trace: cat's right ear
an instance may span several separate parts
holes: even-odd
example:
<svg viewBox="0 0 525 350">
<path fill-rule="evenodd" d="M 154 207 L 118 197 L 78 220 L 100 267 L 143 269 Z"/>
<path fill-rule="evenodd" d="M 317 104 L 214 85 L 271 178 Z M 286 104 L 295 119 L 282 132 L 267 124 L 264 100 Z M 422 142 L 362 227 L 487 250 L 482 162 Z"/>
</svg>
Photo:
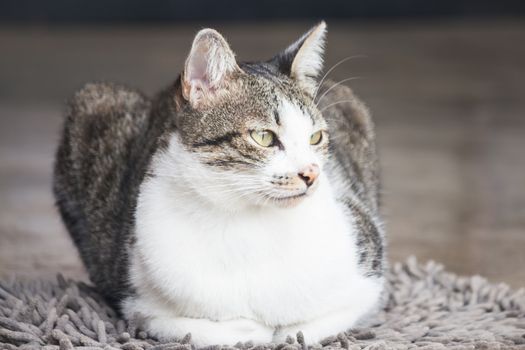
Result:
<svg viewBox="0 0 525 350">
<path fill-rule="evenodd" d="M 193 42 L 191 50 L 186 60 L 185 66 L 181 78 L 183 98 L 190 103 L 193 108 L 200 108 L 203 106 L 212 104 L 226 90 L 232 74 L 240 69 L 235 59 L 235 55 L 222 35 L 213 29 L 204 29 L 198 32 Z"/>
</svg>

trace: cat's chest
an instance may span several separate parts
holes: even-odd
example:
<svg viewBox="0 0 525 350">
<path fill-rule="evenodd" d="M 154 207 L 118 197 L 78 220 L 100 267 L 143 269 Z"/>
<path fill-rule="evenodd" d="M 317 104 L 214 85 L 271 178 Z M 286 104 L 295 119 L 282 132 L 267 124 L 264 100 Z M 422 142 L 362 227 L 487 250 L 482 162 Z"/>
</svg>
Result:
<svg viewBox="0 0 525 350">
<path fill-rule="evenodd" d="M 324 191 L 308 199 L 295 208 L 237 213 L 195 211 L 175 205 L 170 208 L 171 199 L 150 202 L 144 197 L 137 213 L 137 247 L 147 275 L 163 289 L 165 296 L 171 300 L 177 309 L 177 313 L 197 317 L 207 316 L 211 318 L 244 316 L 249 317 L 275 318 L 276 324 L 289 322 L 303 314 L 315 312 L 315 307 L 321 313 L 341 303 L 350 294 L 352 277 L 357 275 L 356 253 L 351 221 L 341 206 Z"/>
</svg>

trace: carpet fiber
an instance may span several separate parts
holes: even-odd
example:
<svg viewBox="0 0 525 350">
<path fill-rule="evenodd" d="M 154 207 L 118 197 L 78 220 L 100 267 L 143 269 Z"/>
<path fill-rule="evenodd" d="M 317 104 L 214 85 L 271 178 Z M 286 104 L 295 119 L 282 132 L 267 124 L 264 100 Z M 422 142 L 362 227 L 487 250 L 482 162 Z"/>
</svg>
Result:
<svg viewBox="0 0 525 350">
<path fill-rule="evenodd" d="M 432 349 L 525 349 L 525 293 L 523 289 L 514 291 L 505 285 L 494 285 L 479 277 L 461 277 L 445 272 L 441 266 L 432 262 L 422 265 L 410 258 L 406 263 L 393 265 L 389 273 L 390 296 L 387 306 L 368 328 L 355 329 L 327 338 L 320 344 L 312 346 L 313 349 L 329 348 L 362 349 L 407 349 L 411 348 Z M 161 343 L 148 337 L 145 332 L 140 330 L 140 321 L 126 322 L 117 318 L 116 314 L 102 302 L 100 297 L 88 286 L 58 276 L 57 281 L 19 281 L 15 279 L 0 282 L 0 349 L 113 349 L 117 348 L 129 350 L 142 349 L 193 349 L 190 335 L 177 342 Z M 289 338 L 286 344 L 270 344 L 254 347 L 251 343 L 237 344 L 236 349 L 306 350 L 300 332 L 296 339 Z"/>
</svg>

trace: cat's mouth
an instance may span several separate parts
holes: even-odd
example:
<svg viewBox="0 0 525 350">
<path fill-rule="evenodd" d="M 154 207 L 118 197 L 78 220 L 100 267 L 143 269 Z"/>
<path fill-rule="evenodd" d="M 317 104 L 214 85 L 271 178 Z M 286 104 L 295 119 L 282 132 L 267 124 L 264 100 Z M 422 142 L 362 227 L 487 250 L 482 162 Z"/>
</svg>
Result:
<svg viewBox="0 0 525 350">
<path fill-rule="evenodd" d="M 288 196 L 274 197 L 269 197 L 270 200 L 275 204 L 281 207 L 291 207 L 296 205 L 300 202 L 307 196 L 307 192 L 305 190 L 305 192 Z"/>
</svg>

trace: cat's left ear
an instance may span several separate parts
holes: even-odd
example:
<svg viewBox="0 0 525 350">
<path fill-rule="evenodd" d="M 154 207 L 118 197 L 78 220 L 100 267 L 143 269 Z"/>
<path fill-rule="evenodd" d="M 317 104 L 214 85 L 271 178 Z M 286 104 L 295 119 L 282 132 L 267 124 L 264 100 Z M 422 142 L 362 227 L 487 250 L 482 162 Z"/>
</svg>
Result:
<svg viewBox="0 0 525 350">
<path fill-rule="evenodd" d="M 327 29 L 326 23 L 322 21 L 307 32 L 300 38 L 283 51 L 273 58 L 270 63 L 276 65 L 279 71 L 284 74 L 289 76 L 297 82 L 302 89 L 312 96 L 317 88 L 318 78 L 323 68 L 323 58 L 325 41 Z"/>
</svg>

